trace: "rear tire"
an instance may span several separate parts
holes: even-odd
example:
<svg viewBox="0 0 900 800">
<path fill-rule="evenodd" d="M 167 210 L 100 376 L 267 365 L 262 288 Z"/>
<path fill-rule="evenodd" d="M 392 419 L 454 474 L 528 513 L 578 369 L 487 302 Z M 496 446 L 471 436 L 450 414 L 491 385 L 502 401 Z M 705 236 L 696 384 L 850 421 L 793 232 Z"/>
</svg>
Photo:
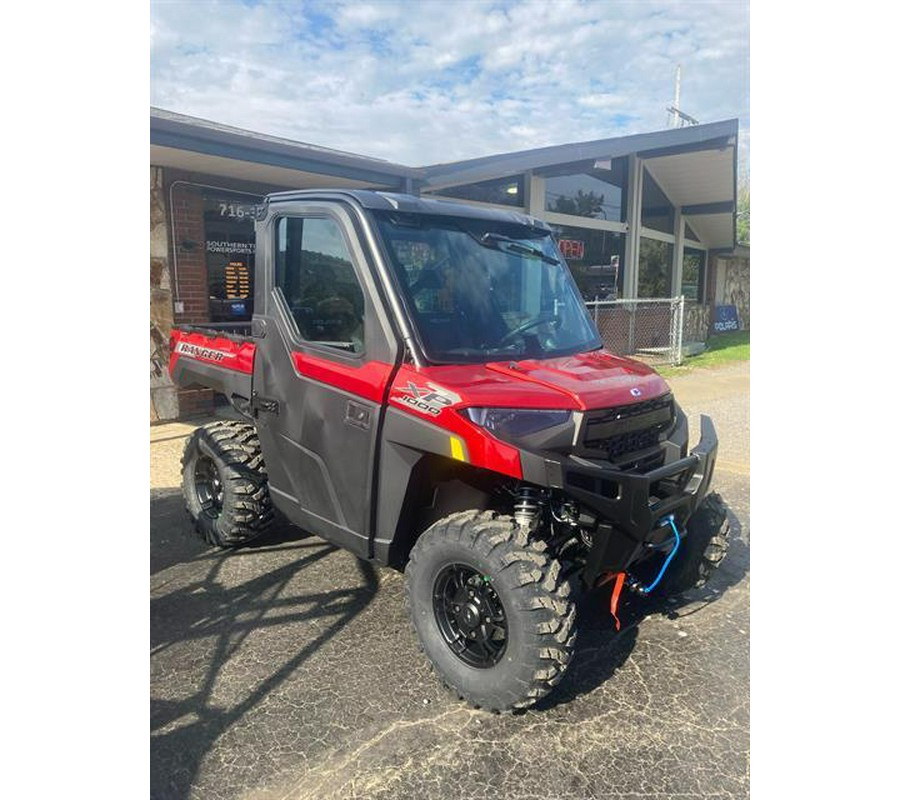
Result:
<svg viewBox="0 0 900 800">
<path fill-rule="evenodd" d="M 658 593 L 665 596 L 674 596 L 705 585 L 726 554 L 730 529 L 726 507 L 720 495 L 712 492 L 703 500 L 689 519 L 686 526 L 686 536 L 682 544 L 681 552 L 676 555 L 658 587 Z"/>
<path fill-rule="evenodd" d="M 236 547 L 256 538 L 271 524 L 274 515 L 268 489 L 267 474 L 258 437 L 254 425 L 235 421 L 220 421 L 196 429 L 187 440 L 182 457 L 182 486 L 187 510 L 193 521 L 195 529 L 205 542 L 220 547 Z"/>
<path fill-rule="evenodd" d="M 444 683 L 458 696 L 478 708 L 499 712 L 528 707 L 547 694 L 561 679 L 572 657 L 576 638 L 575 611 L 568 582 L 560 579 L 560 563 L 546 553 L 543 542 L 529 542 L 526 533 L 509 517 L 490 512 L 469 511 L 450 515 L 434 524 L 420 536 L 412 550 L 406 570 L 407 600 L 412 622 L 421 647 Z"/>
</svg>

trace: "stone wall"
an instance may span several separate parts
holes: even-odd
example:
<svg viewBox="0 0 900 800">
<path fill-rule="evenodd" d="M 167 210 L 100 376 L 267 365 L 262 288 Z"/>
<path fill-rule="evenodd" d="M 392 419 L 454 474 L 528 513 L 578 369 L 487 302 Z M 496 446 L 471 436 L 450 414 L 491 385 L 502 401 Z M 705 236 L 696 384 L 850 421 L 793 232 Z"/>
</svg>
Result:
<svg viewBox="0 0 900 800">
<path fill-rule="evenodd" d="M 708 336 L 711 322 L 711 306 L 699 304 L 685 300 L 684 310 L 682 342 L 705 342 Z"/>
<path fill-rule="evenodd" d="M 724 277 L 723 304 L 736 306 L 742 330 L 750 330 L 750 264 L 748 258 L 731 258 L 726 261 L 725 273 Z"/>
<path fill-rule="evenodd" d="M 169 241 L 162 169 L 151 166 L 150 171 L 150 422 L 174 419 L 179 416 L 177 391 L 168 374 L 168 342 L 173 320 L 172 294 L 169 265 Z"/>
</svg>

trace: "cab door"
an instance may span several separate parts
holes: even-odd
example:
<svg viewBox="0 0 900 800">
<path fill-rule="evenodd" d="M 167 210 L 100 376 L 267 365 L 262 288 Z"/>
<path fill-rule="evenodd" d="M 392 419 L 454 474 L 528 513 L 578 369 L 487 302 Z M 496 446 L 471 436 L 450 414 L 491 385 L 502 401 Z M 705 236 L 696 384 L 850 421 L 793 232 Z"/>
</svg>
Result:
<svg viewBox="0 0 900 800">
<path fill-rule="evenodd" d="M 368 558 L 378 432 L 388 385 L 397 364 L 398 344 L 370 267 L 356 210 L 339 203 L 292 201 L 271 204 L 269 214 L 258 226 L 256 263 L 264 265 L 264 280 L 258 282 L 254 331 L 258 341 L 254 366 L 254 396 L 253 401 L 273 502 L 293 523 Z"/>
</svg>

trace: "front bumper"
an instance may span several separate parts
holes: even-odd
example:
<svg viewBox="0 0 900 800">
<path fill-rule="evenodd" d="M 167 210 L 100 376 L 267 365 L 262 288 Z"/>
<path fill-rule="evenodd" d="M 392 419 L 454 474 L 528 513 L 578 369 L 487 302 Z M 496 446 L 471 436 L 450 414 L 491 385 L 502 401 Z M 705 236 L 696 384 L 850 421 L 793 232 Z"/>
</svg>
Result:
<svg viewBox="0 0 900 800">
<path fill-rule="evenodd" d="M 590 585 L 601 572 L 623 570 L 632 562 L 664 542 L 668 535 L 668 527 L 662 521 L 671 514 L 682 523 L 687 520 L 708 491 L 713 474 L 719 442 L 712 421 L 708 416 L 700 415 L 700 440 L 687 456 L 642 474 L 633 473 L 601 466 L 589 460 L 576 456 L 568 456 L 560 460 L 544 459 L 547 480 L 543 484 L 560 488 L 573 498 L 598 515 L 601 522 L 588 558 L 584 578 Z"/>
<path fill-rule="evenodd" d="M 643 474 L 634 474 L 598 466 L 590 461 L 576 456 L 570 456 L 562 463 L 563 489 L 573 497 L 599 513 L 602 518 L 637 541 L 643 541 L 650 532 L 658 527 L 659 520 L 671 514 L 685 520 L 705 495 L 711 482 L 718 446 L 718 440 L 712 420 L 704 414 L 701 418 L 701 434 L 699 442 L 686 457 Z"/>
</svg>

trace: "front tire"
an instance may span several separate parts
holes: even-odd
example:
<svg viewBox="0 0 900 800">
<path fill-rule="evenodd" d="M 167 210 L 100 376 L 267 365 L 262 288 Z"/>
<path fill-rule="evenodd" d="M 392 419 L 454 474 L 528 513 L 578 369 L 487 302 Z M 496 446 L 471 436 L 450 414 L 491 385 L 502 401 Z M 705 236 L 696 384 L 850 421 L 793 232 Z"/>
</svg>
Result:
<svg viewBox="0 0 900 800">
<path fill-rule="evenodd" d="M 704 586 L 725 556 L 729 544 L 728 537 L 730 530 L 726 507 L 719 493 L 712 493 L 705 498 L 687 521 L 682 553 L 677 554 L 658 587 L 659 594 L 666 596 L 677 596 L 691 589 Z"/>
<path fill-rule="evenodd" d="M 543 542 L 529 542 L 526 534 L 511 518 L 491 512 L 468 511 L 450 515 L 426 529 L 413 547 L 406 570 L 407 598 L 412 621 L 421 646 L 444 683 L 461 698 L 482 709 L 499 712 L 528 707 L 547 694 L 560 681 L 572 657 L 576 636 L 575 613 L 568 582 L 560 579 L 560 563 L 545 552 Z"/>
<path fill-rule="evenodd" d="M 253 425 L 235 421 L 220 421 L 196 429 L 187 440 L 182 457 L 182 486 L 187 510 L 194 523 L 195 530 L 205 542 L 220 547 L 235 547 L 246 543 L 260 535 L 272 522 L 274 514 L 268 488 L 267 475 L 256 430 Z"/>
</svg>

